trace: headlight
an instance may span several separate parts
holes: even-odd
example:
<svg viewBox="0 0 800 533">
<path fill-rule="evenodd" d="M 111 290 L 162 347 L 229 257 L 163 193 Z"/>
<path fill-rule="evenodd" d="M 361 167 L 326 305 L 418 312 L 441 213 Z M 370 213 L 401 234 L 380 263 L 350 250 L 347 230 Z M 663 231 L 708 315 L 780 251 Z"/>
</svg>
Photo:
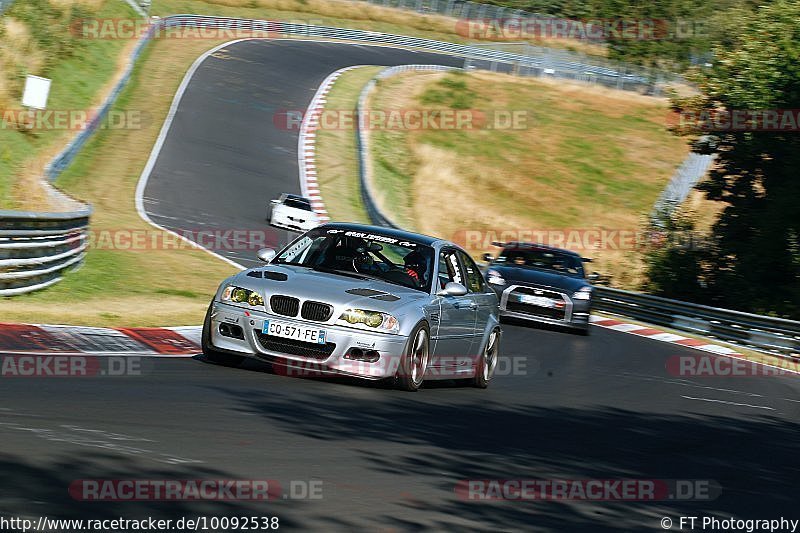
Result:
<svg viewBox="0 0 800 533">
<path fill-rule="evenodd" d="M 399 323 L 395 317 L 389 314 L 373 311 L 358 309 L 348 309 L 341 315 L 337 321 L 337 325 L 341 325 L 360 329 L 371 330 L 379 330 L 396 334 L 399 330 Z"/>
<path fill-rule="evenodd" d="M 221 297 L 221 301 L 226 302 L 231 302 L 237 304 L 241 304 L 245 303 L 252 307 L 264 307 L 264 300 L 259 294 L 253 291 L 239 287 L 228 285 L 223 291 Z"/>
<path fill-rule="evenodd" d="M 505 285 L 506 281 L 498 271 L 490 268 L 487 272 L 487 279 L 488 283 L 492 284 L 501 285 Z"/>
<path fill-rule="evenodd" d="M 573 294 L 572 297 L 573 300 L 591 300 L 592 290 L 590 287 L 583 287 Z"/>
</svg>

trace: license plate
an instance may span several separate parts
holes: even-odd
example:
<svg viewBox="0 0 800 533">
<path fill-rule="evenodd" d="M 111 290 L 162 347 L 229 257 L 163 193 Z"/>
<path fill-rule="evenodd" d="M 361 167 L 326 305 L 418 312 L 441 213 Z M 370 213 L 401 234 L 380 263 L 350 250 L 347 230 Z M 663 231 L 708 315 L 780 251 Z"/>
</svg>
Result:
<svg viewBox="0 0 800 533">
<path fill-rule="evenodd" d="M 265 334 L 278 337 L 292 339 L 310 343 L 321 344 L 326 344 L 326 331 L 323 329 L 301 326 L 286 322 L 269 320 L 265 320 L 262 331 Z"/>
<path fill-rule="evenodd" d="M 540 296 L 526 295 L 524 294 L 519 296 L 519 302 L 526 304 L 541 307 L 552 308 L 555 304 L 551 299 L 544 297 Z"/>
</svg>

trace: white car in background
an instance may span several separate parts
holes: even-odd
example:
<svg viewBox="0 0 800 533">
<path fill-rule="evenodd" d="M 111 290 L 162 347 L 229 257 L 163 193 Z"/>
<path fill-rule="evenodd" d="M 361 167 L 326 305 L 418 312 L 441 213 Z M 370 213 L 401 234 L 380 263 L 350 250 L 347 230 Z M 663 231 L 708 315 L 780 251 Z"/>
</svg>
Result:
<svg viewBox="0 0 800 533">
<path fill-rule="evenodd" d="M 283 193 L 279 198 L 271 201 L 271 211 L 268 221 L 272 226 L 292 231 L 305 232 L 316 227 L 321 223 L 318 216 L 313 210 L 310 200 L 306 198 L 295 194 Z"/>
</svg>

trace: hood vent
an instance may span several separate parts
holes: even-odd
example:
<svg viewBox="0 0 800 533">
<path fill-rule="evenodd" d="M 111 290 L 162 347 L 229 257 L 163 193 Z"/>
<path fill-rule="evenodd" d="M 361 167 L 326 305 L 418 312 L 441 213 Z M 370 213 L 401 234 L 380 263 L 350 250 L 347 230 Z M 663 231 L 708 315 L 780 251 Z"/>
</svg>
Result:
<svg viewBox="0 0 800 533">
<path fill-rule="evenodd" d="M 357 288 L 353 289 L 350 289 L 344 292 L 352 295 L 370 297 L 382 295 L 386 294 L 384 292 L 372 289 L 364 288 Z"/>
<path fill-rule="evenodd" d="M 344 291 L 351 295 L 361 296 L 368 297 L 376 300 L 393 302 L 394 301 L 400 300 L 400 298 L 394 295 L 385 292 L 372 289 L 364 288 L 357 288 Z"/>
<path fill-rule="evenodd" d="M 394 295 L 390 294 L 386 293 L 388 294 L 383 294 L 378 296 L 374 296 L 370 298 L 377 300 L 393 302 L 394 301 L 400 300 L 400 298 Z"/>
<path fill-rule="evenodd" d="M 252 271 L 248 271 L 246 276 L 260 279 L 264 278 L 276 281 L 285 281 L 289 278 L 286 274 L 278 272 L 266 270 L 265 271 L 259 270 L 254 270 Z"/>
</svg>

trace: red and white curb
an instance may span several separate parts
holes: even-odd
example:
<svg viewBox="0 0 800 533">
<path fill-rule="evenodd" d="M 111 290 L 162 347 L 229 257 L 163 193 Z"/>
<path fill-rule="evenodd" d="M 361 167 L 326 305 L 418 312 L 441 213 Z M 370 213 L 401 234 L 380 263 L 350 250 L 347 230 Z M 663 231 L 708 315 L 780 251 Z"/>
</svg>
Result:
<svg viewBox="0 0 800 533">
<path fill-rule="evenodd" d="M 594 325 L 617 331 L 623 332 L 645 337 L 663 342 L 671 343 L 704 351 L 712 352 L 720 355 L 744 357 L 743 355 L 730 347 L 714 344 L 709 341 L 686 337 L 648 326 L 623 322 L 619 320 L 593 315 L 592 314 L 589 321 Z"/>
<path fill-rule="evenodd" d="M 131 356 L 170 357 L 191 357 L 201 354 L 201 326 L 193 326 L 158 328 L 106 328 L 60 325 L 0 324 L 0 354 L 62 355 Z M 592 315 L 590 319 L 593 325 L 654 340 L 712 353 L 719 356 L 745 360 L 764 366 L 795 374 L 800 374 L 795 361 L 787 361 L 788 365 L 774 365 L 749 359 L 732 348 L 700 339 L 690 338 L 648 326 L 624 322 L 616 319 Z"/>
<path fill-rule="evenodd" d="M 590 315 L 590 321 L 593 325 L 616 331 L 640 336 L 649 339 L 678 345 L 689 348 L 712 353 L 719 356 L 745 360 L 764 366 L 781 370 L 787 372 L 800 375 L 796 361 L 787 361 L 787 365 L 774 365 L 750 359 L 743 354 L 730 347 L 713 343 L 709 340 L 686 337 L 649 326 L 624 322 L 620 320 L 594 315 Z"/>
<path fill-rule="evenodd" d="M 325 106 L 328 94 L 335 81 L 345 72 L 362 67 L 358 65 L 340 69 L 330 74 L 322 83 L 317 90 L 309 105 L 301 123 L 298 142 L 298 165 L 302 195 L 310 199 L 312 207 L 322 222 L 328 222 L 330 218 L 324 205 L 319 188 L 315 154 L 315 145 L 317 132 L 319 128 L 319 121 Z"/>
<path fill-rule="evenodd" d="M 200 346 L 201 326 L 163 328 L 104 328 L 58 325 L 0 324 L 0 353 L 55 355 L 89 354 L 94 355 L 132 355 L 174 357 L 190 357 L 203 353 Z"/>
</svg>

